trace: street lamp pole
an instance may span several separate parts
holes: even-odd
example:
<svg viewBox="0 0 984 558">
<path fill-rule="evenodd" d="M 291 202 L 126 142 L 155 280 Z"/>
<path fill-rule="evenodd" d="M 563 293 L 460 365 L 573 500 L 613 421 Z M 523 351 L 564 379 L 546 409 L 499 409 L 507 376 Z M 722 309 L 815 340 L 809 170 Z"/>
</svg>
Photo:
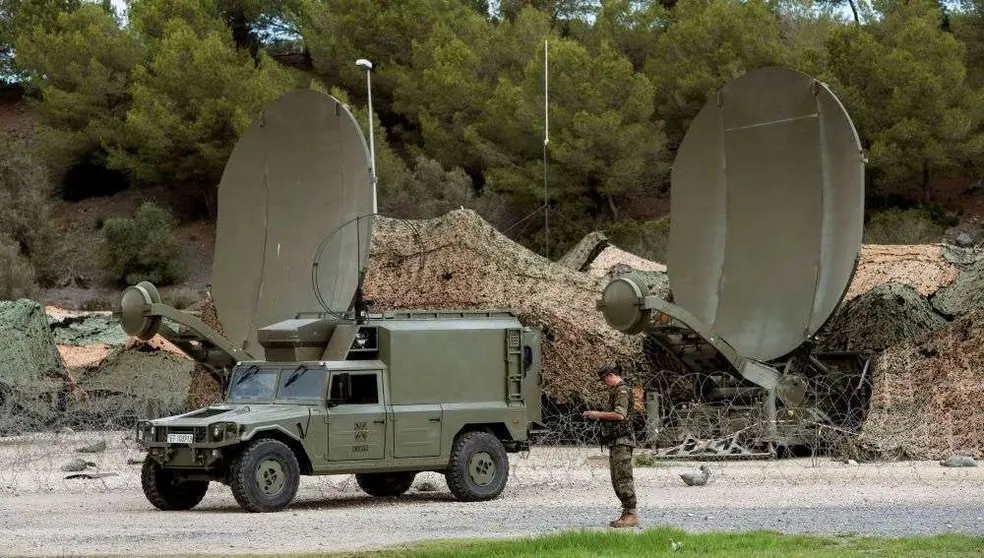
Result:
<svg viewBox="0 0 984 558">
<path fill-rule="evenodd" d="M 368 59 L 360 59 L 356 61 L 356 66 L 366 68 L 368 100 L 368 110 L 369 136 L 371 163 L 371 171 L 373 186 L 373 214 L 378 213 L 377 206 L 376 184 L 377 178 L 375 164 L 374 139 L 374 131 L 372 121 L 372 107 L 371 84 L 371 72 L 373 65 Z"/>
</svg>

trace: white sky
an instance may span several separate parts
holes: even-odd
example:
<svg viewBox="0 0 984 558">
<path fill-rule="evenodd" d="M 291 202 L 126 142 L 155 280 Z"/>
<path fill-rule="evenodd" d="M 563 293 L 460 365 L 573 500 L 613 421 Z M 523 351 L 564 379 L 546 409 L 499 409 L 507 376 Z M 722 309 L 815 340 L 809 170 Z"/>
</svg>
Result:
<svg viewBox="0 0 984 558">
<path fill-rule="evenodd" d="M 111 2 L 118 14 L 125 17 L 126 7 L 125 0 L 111 0 Z"/>
</svg>

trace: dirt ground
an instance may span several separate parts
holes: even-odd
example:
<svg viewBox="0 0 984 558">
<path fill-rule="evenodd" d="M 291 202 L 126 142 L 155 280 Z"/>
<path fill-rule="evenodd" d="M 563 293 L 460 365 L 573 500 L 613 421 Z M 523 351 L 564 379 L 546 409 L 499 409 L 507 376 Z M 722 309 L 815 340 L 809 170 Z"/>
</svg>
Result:
<svg viewBox="0 0 984 558">
<path fill-rule="evenodd" d="M 611 491 L 606 456 L 596 448 L 534 447 L 529 455 L 512 454 L 510 483 L 499 499 L 482 503 L 454 502 L 441 475 L 422 472 L 407 495 L 394 499 L 377 499 L 360 492 L 351 475 L 303 478 L 296 502 L 283 512 L 260 515 L 242 512 L 226 486 L 214 483 L 202 504 L 189 512 L 161 512 L 151 506 L 140 492 L 139 467 L 126 461 L 143 457 L 124 431 L 100 433 L 45 434 L 42 438 L 0 438 L 0 523 L 5 527 L 0 554 L 17 556 L 219 554 L 307 552 L 370 549 L 435 538 L 517 537 L 573 529 L 599 529 L 618 514 L 618 503 Z M 932 462 L 846 464 L 826 459 L 803 459 L 711 463 L 712 479 L 706 487 L 685 487 L 677 475 L 697 468 L 693 462 L 663 462 L 651 467 L 635 467 L 641 526 L 674 525 L 691 531 L 769 529 L 786 532 L 867 533 L 895 536 L 910 534 L 957 532 L 984 535 L 984 467 L 948 468 Z M 116 474 L 102 479 L 66 479 L 59 466 L 76 457 L 96 463 L 98 471 Z M 100 440 L 108 442 L 103 453 L 77 453 L 75 449 Z"/>
</svg>

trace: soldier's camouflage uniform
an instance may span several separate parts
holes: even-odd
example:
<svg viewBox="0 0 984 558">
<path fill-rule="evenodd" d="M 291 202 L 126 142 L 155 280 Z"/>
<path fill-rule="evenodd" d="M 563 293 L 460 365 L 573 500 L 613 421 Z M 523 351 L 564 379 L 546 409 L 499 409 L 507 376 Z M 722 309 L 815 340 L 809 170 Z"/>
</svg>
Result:
<svg viewBox="0 0 984 558">
<path fill-rule="evenodd" d="M 610 461 L 609 463 L 612 486 L 623 507 L 623 513 L 635 514 L 636 504 L 636 497 L 633 480 L 632 457 L 633 448 L 637 446 L 630 413 L 631 409 L 631 389 L 624 381 L 611 388 L 608 410 L 621 414 L 625 419 L 621 421 L 602 421 L 601 443 L 609 448 Z"/>
</svg>

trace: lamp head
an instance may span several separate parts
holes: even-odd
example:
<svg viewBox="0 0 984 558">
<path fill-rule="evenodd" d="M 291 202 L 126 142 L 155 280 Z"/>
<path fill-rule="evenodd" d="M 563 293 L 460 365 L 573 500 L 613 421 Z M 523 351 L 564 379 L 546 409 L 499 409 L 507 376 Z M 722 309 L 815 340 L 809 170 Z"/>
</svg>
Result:
<svg viewBox="0 0 984 558">
<path fill-rule="evenodd" d="M 362 67 L 366 68 L 367 70 L 371 70 L 373 66 L 371 62 L 369 60 L 365 59 L 359 59 L 356 61 L 356 65 Z"/>
</svg>

